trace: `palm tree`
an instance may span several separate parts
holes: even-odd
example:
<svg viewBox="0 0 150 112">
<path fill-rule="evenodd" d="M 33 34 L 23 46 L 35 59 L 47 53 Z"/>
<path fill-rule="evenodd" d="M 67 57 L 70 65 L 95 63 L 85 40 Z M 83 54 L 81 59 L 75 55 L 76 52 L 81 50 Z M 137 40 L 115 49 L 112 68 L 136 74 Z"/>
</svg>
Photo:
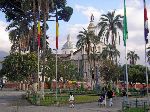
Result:
<svg viewBox="0 0 150 112">
<path fill-rule="evenodd" d="M 88 32 L 88 30 L 84 29 L 84 31 L 80 31 L 78 35 L 77 36 L 78 42 L 77 40 L 76 47 L 79 49 L 83 48 L 83 50 L 85 45 L 85 51 L 87 52 L 87 56 L 89 63 L 90 61 L 90 54 L 91 50 L 92 38 L 94 38 L 95 34 L 94 36 L 94 32 Z"/>
<path fill-rule="evenodd" d="M 127 60 L 130 60 L 130 64 L 135 65 L 138 59 L 139 61 L 140 57 L 136 54 L 135 55 L 135 51 L 131 51 L 127 53 Z"/>
<path fill-rule="evenodd" d="M 109 59 L 117 63 L 117 57 L 120 57 L 120 53 L 116 48 L 116 46 L 109 44 L 107 45 L 105 45 L 107 46 L 103 49 L 102 54 L 101 53 L 103 59 Z"/>
<path fill-rule="evenodd" d="M 99 35 L 102 40 L 103 38 L 104 44 L 106 39 L 107 42 L 107 44 L 110 36 L 111 36 L 111 41 L 112 45 L 115 45 L 116 44 L 117 34 L 119 37 L 119 44 L 120 42 L 120 35 L 118 31 L 118 29 L 122 30 L 123 29 L 122 22 L 122 18 L 124 18 L 120 15 L 116 15 L 115 17 L 115 11 L 111 12 L 109 12 L 106 14 L 101 15 L 100 22 L 99 21 L 98 26 L 100 29 L 99 34 L 97 35 Z"/>
</svg>

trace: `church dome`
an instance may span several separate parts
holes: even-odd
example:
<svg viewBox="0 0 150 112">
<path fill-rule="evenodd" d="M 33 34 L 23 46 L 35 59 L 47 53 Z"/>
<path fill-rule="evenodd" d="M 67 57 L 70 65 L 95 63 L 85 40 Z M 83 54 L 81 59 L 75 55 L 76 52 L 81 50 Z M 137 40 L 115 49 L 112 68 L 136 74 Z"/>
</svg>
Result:
<svg viewBox="0 0 150 112">
<path fill-rule="evenodd" d="M 72 42 L 70 38 L 70 34 L 69 36 L 68 34 L 67 41 L 63 46 L 61 50 L 62 50 L 62 54 L 71 54 L 71 53 L 76 51 L 76 48 Z"/>
<path fill-rule="evenodd" d="M 70 39 L 70 35 L 68 35 L 67 40 L 67 42 L 63 45 L 62 49 L 74 49 L 75 48 L 73 44 Z"/>
</svg>

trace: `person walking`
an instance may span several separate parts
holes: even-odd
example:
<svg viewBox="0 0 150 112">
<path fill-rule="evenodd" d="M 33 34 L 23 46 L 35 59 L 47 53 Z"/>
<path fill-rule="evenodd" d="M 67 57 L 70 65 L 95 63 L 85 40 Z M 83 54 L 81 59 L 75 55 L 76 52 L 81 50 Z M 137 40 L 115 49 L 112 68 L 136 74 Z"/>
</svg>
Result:
<svg viewBox="0 0 150 112">
<path fill-rule="evenodd" d="M 109 90 L 107 93 L 107 94 L 109 101 L 109 106 L 112 106 L 113 104 L 112 100 L 113 96 L 113 94 L 112 90 Z"/>
<path fill-rule="evenodd" d="M 69 103 L 71 108 L 74 108 L 74 97 L 72 93 L 73 92 L 70 92 Z"/>
<path fill-rule="evenodd" d="M 123 98 L 123 102 L 126 102 L 127 100 L 127 95 L 125 90 L 123 90 L 122 93 Z"/>
</svg>

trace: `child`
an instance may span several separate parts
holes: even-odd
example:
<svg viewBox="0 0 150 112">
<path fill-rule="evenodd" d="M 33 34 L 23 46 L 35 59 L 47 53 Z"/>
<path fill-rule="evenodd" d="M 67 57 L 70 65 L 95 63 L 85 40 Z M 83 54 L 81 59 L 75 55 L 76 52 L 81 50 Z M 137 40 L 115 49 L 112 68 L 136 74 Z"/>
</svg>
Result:
<svg viewBox="0 0 150 112">
<path fill-rule="evenodd" d="M 102 105 L 106 106 L 106 98 L 105 94 L 102 94 L 99 99 L 98 101 L 98 105 Z"/>
<path fill-rule="evenodd" d="M 73 108 L 74 108 L 74 97 L 72 93 L 73 92 L 70 92 L 69 103 L 70 103 L 70 107 Z"/>
</svg>

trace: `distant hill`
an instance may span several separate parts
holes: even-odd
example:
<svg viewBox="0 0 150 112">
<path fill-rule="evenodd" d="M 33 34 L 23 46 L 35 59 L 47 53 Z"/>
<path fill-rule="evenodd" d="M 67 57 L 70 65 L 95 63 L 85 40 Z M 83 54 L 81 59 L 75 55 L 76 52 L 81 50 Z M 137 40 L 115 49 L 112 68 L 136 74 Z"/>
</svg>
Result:
<svg viewBox="0 0 150 112">
<path fill-rule="evenodd" d="M 4 51 L 0 51 L 0 61 L 3 61 L 5 56 L 9 55 L 10 54 Z M 1 70 L 2 66 L 0 63 L 0 68 Z"/>
</svg>

